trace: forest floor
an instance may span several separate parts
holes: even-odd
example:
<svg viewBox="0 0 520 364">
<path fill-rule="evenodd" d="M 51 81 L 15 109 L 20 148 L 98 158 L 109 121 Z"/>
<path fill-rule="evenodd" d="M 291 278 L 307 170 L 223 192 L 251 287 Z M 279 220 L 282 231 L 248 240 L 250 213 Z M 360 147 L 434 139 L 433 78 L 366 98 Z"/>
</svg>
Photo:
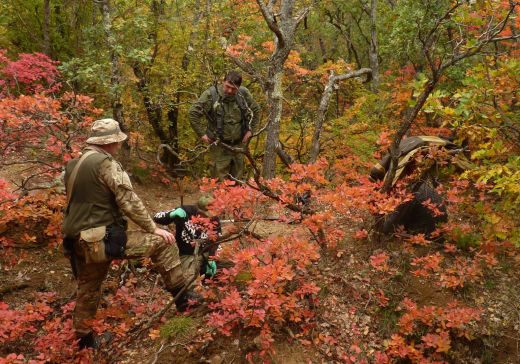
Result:
<svg viewBox="0 0 520 364">
<path fill-rule="evenodd" d="M 384 250 L 389 254 L 394 266 L 401 265 L 404 273 L 409 270 L 409 260 L 398 242 L 365 241 L 351 241 L 333 252 L 322 251 L 320 260 L 313 268 L 313 279 L 321 289 L 317 300 L 315 325 L 309 341 L 299 340 L 290 327 L 280 327 L 275 338 L 274 353 L 267 357 L 271 363 L 333 363 L 345 361 L 345 352 L 351 362 L 357 362 L 356 352 L 371 358 L 376 351 L 385 351 L 385 341 L 395 332 L 400 310 L 393 303 L 406 296 L 420 305 L 445 305 L 455 300 L 470 306 L 484 308 L 482 319 L 472 329 L 474 335 L 466 338 L 454 338 L 450 363 L 520 363 L 520 262 L 512 256 L 502 255 L 497 268 L 487 274 L 480 282 L 468 285 L 461 291 L 451 292 L 408 274 L 396 272 L 391 280 L 369 273 L 368 262 L 371 256 Z M 212 330 L 204 324 L 204 309 L 194 310 L 186 315 L 179 315 L 172 307 L 162 320 L 160 334 L 155 336 L 145 333 L 136 339 L 119 341 L 118 355 L 114 357 L 113 348 L 104 347 L 96 355 L 95 362 L 144 363 L 243 363 L 247 353 L 255 350 L 255 336 L 248 332 L 241 332 L 231 337 L 215 335 L 212 341 L 203 340 Z M 12 307 L 19 307 L 31 301 L 33 292 L 57 292 L 56 305 L 63 305 L 74 299 L 75 285 L 69 263 L 57 248 L 49 248 L 37 227 L 33 227 L 39 235 L 31 248 L 16 249 L 16 254 L 20 259 L 18 264 L 2 272 L 0 279 L 0 300 Z M 133 267 L 119 264 L 111 271 L 104 287 L 104 296 L 111 294 L 127 281 L 134 279 L 140 287 L 151 293 L 150 301 L 167 303 L 171 299 L 164 290 L 154 290 L 158 282 L 155 274 L 146 274 Z M 151 213 L 178 206 L 182 197 L 168 186 L 135 183 L 135 188 Z M 291 226 L 282 223 L 265 222 L 255 227 L 261 235 L 282 234 Z M 15 352 L 31 351 L 31 341 L 0 349 L 0 357 Z M 195 203 L 199 196 L 197 188 L 184 188 L 183 203 Z M 381 298 L 373 293 L 383 288 L 391 304 L 373 304 Z M 175 322 L 184 322 L 181 329 L 171 328 Z M 102 300 L 101 308 L 108 303 Z M 434 251 L 436 247 L 424 248 Z"/>
</svg>

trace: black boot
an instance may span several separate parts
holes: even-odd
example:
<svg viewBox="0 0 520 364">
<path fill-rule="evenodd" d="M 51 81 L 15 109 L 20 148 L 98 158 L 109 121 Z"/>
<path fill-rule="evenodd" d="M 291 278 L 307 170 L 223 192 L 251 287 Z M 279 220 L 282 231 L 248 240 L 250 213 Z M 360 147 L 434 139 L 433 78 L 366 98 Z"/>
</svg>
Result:
<svg viewBox="0 0 520 364">
<path fill-rule="evenodd" d="M 86 335 L 79 338 L 78 346 L 80 350 L 85 349 L 91 348 L 96 350 L 102 345 L 108 344 L 112 340 L 113 336 L 110 332 L 106 332 L 99 336 L 96 336 L 92 331 Z"/>
<path fill-rule="evenodd" d="M 86 335 L 79 338 L 78 346 L 80 350 L 90 348 L 97 349 L 99 345 L 95 339 L 94 335 L 91 331 L 90 333 Z"/>
<path fill-rule="evenodd" d="M 175 302 L 175 304 L 178 312 L 185 312 L 188 307 L 194 307 L 201 304 L 205 301 L 202 296 L 196 292 L 192 290 L 186 290 Z M 171 293 L 175 297 L 180 290 L 179 288 Z M 190 301 L 193 303 L 190 305 Z"/>
</svg>

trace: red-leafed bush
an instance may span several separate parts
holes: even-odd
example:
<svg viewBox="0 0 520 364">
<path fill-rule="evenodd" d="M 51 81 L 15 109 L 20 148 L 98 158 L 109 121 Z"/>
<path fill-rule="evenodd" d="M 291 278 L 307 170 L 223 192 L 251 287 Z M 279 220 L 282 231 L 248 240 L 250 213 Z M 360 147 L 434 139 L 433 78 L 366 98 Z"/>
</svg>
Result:
<svg viewBox="0 0 520 364">
<path fill-rule="evenodd" d="M 41 92 L 46 94 L 59 91 L 61 87 L 60 78 L 60 73 L 57 67 L 59 62 L 51 60 L 47 55 L 40 53 L 20 53 L 17 60 L 11 60 L 5 56 L 6 51 L 0 48 L 0 96 L 40 93 Z"/>
</svg>

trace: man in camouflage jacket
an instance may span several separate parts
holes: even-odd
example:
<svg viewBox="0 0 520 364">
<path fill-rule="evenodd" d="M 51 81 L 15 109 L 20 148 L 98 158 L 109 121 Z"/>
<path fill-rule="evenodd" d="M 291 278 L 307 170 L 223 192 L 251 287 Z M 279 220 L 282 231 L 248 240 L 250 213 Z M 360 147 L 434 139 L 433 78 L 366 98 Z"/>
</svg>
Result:
<svg viewBox="0 0 520 364">
<path fill-rule="evenodd" d="M 244 168 L 244 158 L 242 154 L 236 153 L 225 147 L 221 143 L 237 148 L 246 145 L 253 134 L 259 120 L 259 106 L 255 101 L 247 88 L 241 87 L 242 79 L 241 74 L 235 71 L 230 71 L 226 75 L 222 84 L 217 87 L 213 86 L 206 90 L 192 106 L 189 111 L 189 120 L 198 137 L 206 144 L 210 145 L 210 167 L 212 177 L 222 180 L 230 175 L 238 179 L 243 178 Z"/>
<path fill-rule="evenodd" d="M 120 131 L 118 122 L 112 119 L 102 119 L 94 122 L 91 135 L 87 140 L 88 145 L 83 152 L 83 156 L 70 161 L 66 166 L 65 181 L 68 202 L 62 229 L 65 237 L 64 247 L 70 258 L 77 282 L 77 291 L 76 304 L 73 315 L 73 325 L 79 341 L 80 348 L 96 346 L 97 342 L 88 323 L 95 316 L 101 295 L 101 287 L 113 258 L 131 258 L 150 257 L 163 278 L 167 289 L 174 296 L 182 290 L 187 281 L 181 266 L 178 249 L 173 235 L 168 231 L 158 228 L 149 215 L 143 203 L 134 191 L 128 175 L 114 157 L 126 135 Z M 126 239 L 127 217 L 145 231 L 140 238 Z M 189 290 L 181 295 L 176 302 L 178 310 L 186 310 L 188 299 L 199 298 Z"/>
</svg>

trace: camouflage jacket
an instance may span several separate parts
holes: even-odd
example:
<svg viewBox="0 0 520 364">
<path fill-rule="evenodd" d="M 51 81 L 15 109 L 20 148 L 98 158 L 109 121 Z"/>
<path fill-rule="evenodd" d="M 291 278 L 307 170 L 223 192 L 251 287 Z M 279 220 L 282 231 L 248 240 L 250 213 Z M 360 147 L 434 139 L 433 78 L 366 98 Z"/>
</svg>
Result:
<svg viewBox="0 0 520 364">
<path fill-rule="evenodd" d="M 246 130 L 254 131 L 258 125 L 260 108 L 247 88 L 241 87 L 241 91 L 233 97 L 228 97 L 224 96 L 222 86 L 217 86 L 218 97 L 218 101 L 214 103 L 210 87 L 204 91 L 196 102 L 192 106 L 189 111 L 189 119 L 192 127 L 199 137 L 206 135 L 215 141 L 220 136 L 226 142 L 236 143 L 241 140 Z M 243 126 L 242 119 L 242 113 L 236 98 L 243 96 L 248 108 L 251 112 L 245 129 Z M 222 135 L 219 136 L 217 132 L 217 121 L 215 117 L 220 107 L 224 114 Z"/>
<path fill-rule="evenodd" d="M 101 158 L 101 161 L 94 172 L 96 176 L 94 184 L 98 186 L 83 186 L 78 177 L 74 182 L 73 192 L 65 218 L 63 231 L 68 236 L 74 236 L 82 230 L 103 225 L 107 221 L 94 221 L 93 216 L 102 216 L 93 214 L 93 208 L 104 209 L 116 209 L 112 213 L 116 216 L 123 214 L 130 219 L 145 231 L 151 233 L 155 230 L 156 226 L 147 211 L 143 203 L 134 191 L 129 176 L 123 169 L 120 163 L 115 160 L 109 153 L 93 145 L 89 145 L 84 151 L 93 150 L 104 155 L 107 158 Z M 84 201 L 84 195 L 90 193 L 87 191 L 81 191 L 81 189 L 92 190 L 97 188 L 101 191 L 105 191 L 108 198 L 114 202 L 106 201 L 106 204 L 95 204 L 90 201 Z M 74 166 L 78 159 L 69 162 L 67 166 L 65 176 L 65 185 L 67 186 L 70 175 Z M 89 203 L 93 205 L 86 209 L 82 209 L 82 206 Z M 84 168 L 82 164 L 79 173 Z"/>
</svg>

